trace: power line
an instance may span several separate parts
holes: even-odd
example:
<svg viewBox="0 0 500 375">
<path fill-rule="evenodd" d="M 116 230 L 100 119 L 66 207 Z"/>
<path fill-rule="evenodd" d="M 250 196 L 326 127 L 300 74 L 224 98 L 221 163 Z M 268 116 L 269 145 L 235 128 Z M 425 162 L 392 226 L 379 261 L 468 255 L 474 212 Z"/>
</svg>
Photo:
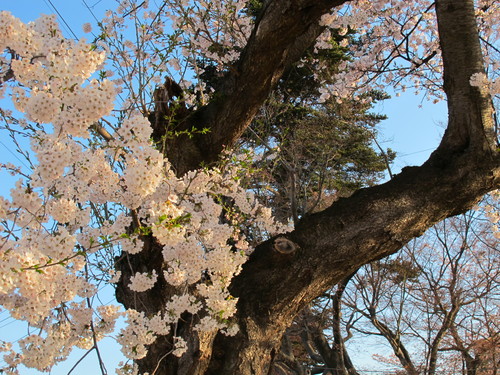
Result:
<svg viewBox="0 0 500 375">
<path fill-rule="evenodd" d="M 69 31 L 78 42 L 79 39 L 73 31 L 62 15 L 54 5 L 51 0 L 44 0 L 47 5 L 51 4 L 50 5 L 57 14 Z"/>
<path fill-rule="evenodd" d="M 83 1 L 83 3 L 91 14 L 97 23 L 98 21 L 99 23 L 99 21 L 95 15 L 91 8 L 87 3 L 85 0 L 81 0 Z"/>
<path fill-rule="evenodd" d="M 396 155 L 400 157 L 412 155 L 425 152 L 432 150 L 435 150 L 435 147 L 431 148 L 429 148 L 422 150 L 408 153 L 402 154 L 398 154 Z"/>
<path fill-rule="evenodd" d="M 27 168 L 30 169 L 30 167 L 20 158 L 19 158 L 17 154 L 12 151 L 8 146 L 1 141 L 0 140 L 0 144 L 5 147 L 6 150 L 10 153 L 19 161 Z"/>
</svg>

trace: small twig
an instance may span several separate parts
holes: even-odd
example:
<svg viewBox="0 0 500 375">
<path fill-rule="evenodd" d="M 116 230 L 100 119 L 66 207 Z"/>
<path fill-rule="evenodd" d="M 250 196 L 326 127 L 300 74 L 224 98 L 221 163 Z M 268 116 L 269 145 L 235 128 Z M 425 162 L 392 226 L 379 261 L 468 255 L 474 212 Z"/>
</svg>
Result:
<svg viewBox="0 0 500 375">
<path fill-rule="evenodd" d="M 101 125 L 97 122 L 94 122 L 89 128 L 97 132 L 102 138 L 108 142 L 109 142 L 114 139 L 112 135 Z"/>
<path fill-rule="evenodd" d="M 154 370 L 151 375 L 155 375 L 157 371 L 159 368 L 160 364 L 167 356 L 173 352 L 173 350 L 170 350 L 170 351 L 166 353 L 161 357 L 159 359 L 157 362 L 156 366 Z"/>
<path fill-rule="evenodd" d="M 488 41 L 482 37 L 480 35 L 479 39 L 489 47 L 496 51 L 496 52 L 500 53 L 500 50 Z"/>
<path fill-rule="evenodd" d="M 377 140 L 375 136 L 372 135 L 372 138 L 375 144 L 382 154 L 387 169 L 390 177 L 392 179 L 394 176 L 391 170 L 390 165 L 389 159 L 386 152 L 384 150 L 380 145 Z"/>
<path fill-rule="evenodd" d="M 93 348 L 96 352 L 98 358 L 99 366 L 103 375 L 107 375 L 107 371 L 105 367 L 104 362 L 100 353 L 100 351 L 98 347 L 97 340 L 95 332 L 95 330 L 92 318 L 91 317 L 90 323 L 90 327 L 92 334 L 93 344 L 94 342 Z M 89 297 L 87 297 L 86 300 L 88 308 L 92 309 L 92 304 Z M 86 263 L 85 266 L 85 271 L 87 279 L 88 279 L 89 270 L 88 269 L 88 263 Z"/>
<path fill-rule="evenodd" d="M 126 17 L 140 8 L 145 4 L 145 1 L 142 2 L 142 3 L 132 9 L 128 12 L 123 15 L 122 17 L 124 18 Z"/>
</svg>

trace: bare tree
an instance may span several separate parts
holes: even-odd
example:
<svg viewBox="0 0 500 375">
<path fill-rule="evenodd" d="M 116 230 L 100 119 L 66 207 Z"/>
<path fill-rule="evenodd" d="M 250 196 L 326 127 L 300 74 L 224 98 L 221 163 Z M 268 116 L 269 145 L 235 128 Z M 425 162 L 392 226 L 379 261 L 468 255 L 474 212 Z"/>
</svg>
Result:
<svg viewBox="0 0 500 375">
<path fill-rule="evenodd" d="M 390 345 L 395 357 L 407 374 L 435 374 L 442 371 L 469 374 L 476 374 L 482 371 L 498 372 L 498 364 L 494 362 L 498 348 L 498 318 L 499 278 L 498 256 L 499 245 L 489 223 L 481 213 L 472 211 L 464 215 L 445 220 L 434 227 L 423 236 L 407 245 L 397 257 L 376 262 L 366 267 L 357 274 L 345 302 L 351 315 L 357 316 L 358 321 L 355 330 L 364 334 L 383 337 Z"/>
</svg>

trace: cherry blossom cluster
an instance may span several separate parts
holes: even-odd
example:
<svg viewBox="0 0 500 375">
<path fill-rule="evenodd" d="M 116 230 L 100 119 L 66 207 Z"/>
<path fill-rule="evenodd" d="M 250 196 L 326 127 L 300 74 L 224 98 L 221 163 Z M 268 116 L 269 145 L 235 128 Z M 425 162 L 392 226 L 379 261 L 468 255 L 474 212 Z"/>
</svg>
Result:
<svg viewBox="0 0 500 375">
<path fill-rule="evenodd" d="M 114 66 L 134 100 L 125 101 L 124 108 L 137 107 L 144 113 L 146 108 L 151 108 L 150 95 L 155 86 L 162 83 L 162 74 L 170 76 L 188 90 L 182 100 L 189 105 L 204 104 L 212 93 L 201 80 L 196 81 L 204 72 L 205 67 L 211 65 L 220 71 L 226 70 L 238 57 L 250 34 L 253 22 L 245 1 L 230 2 L 222 0 L 207 2 L 169 1 L 160 9 L 156 9 L 147 2 L 127 0 L 121 2 L 116 12 L 109 11 L 103 23 L 103 31 L 97 44 L 113 52 Z M 341 64 L 335 77 L 328 78 L 320 92 L 322 102 L 332 96 L 340 99 L 375 88 L 386 90 L 388 86 L 404 91 L 411 88 L 416 94 L 423 92 L 437 102 L 444 97 L 440 84 L 442 72 L 434 6 L 431 0 L 423 0 L 409 3 L 396 0 L 357 0 L 340 9 L 335 9 L 321 19 L 321 24 L 327 27 L 316 43 L 316 49 L 331 48 L 332 32 L 344 37 L 338 44 L 349 49 L 352 59 Z M 494 46 L 498 38 L 498 28 L 491 27 L 498 19 L 500 12 L 498 4 L 492 0 L 483 0 L 476 5 L 481 34 L 485 35 L 484 52 L 492 77 L 498 69 Z M 135 24 L 135 40 L 126 39 L 122 44 L 115 41 L 124 39 L 124 33 L 129 24 Z M 323 69 L 319 65 L 316 76 L 319 81 L 325 80 Z"/>
<path fill-rule="evenodd" d="M 25 131 L 31 138 L 31 152 L 37 161 L 30 176 L 19 179 L 9 199 L 0 198 L 0 215 L 2 235 L 0 246 L 0 303 L 14 318 L 25 321 L 40 330 L 18 341 L 17 346 L 4 345 L 6 373 L 17 373 L 17 366 L 21 364 L 44 371 L 67 356 L 74 346 L 90 350 L 103 336 L 113 332 L 116 319 L 123 314 L 117 306 L 92 306 L 90 302 L 97 289 L 88 270 L 95 258 L 113 265 L 116 248 L 131 255 L 142 252 L 144 233 L 151 233 L 163 246 L 164 269 L 145 272 L 136 269 L 126 286 L 135 293 L 142 293 L 152 288 L 161 278 L 182 292 L 171 299 L 157 316 L 148 316 L 134 310 L 125 311 L 129 323 L 116 337 L 129 359 L 143 358 L 149 345 L 160 335 L 165 335 L 185 311 L 201 316 L 196 329 L 202 331 L 221 330 L 227 334 L 234 334 L 238 328 L 230 321 L 236 310 L 236 301 L 227 290 L 231 280 L 240 270 L 251 248 L 244 232 L 252 228 L 260 233 L 273 233 L 287 229 L 274 222 L 269 210 L 261 206 L 254 197 L 238 184 L 239 172 L 229 161 L 216 169 L 193 171 L 178 179 L 171 169 L 169 163 L 151 142 L 151 127 L 147 118 L 135 111 L 128 112 L 110 138 L 96 145 L 90 138 L 90 129 L 113 109 L 116 91 L 114 83 L 106 79 L 96 80 L 91 76 L 104 62 L 105 54 L 84 41 L 74 42 L 63 39 L 53 17 L 46 16 L 26 26 L 7 12 L 0 12 L 0 45 L 7 51 L 16 51 L 3 59 L 2 72 L 13 69 L 16 81 L 9 84 L 9 94 L 18 111 L 24 113 L 27 121 Z M 173 336 L 173 354 L 181 357 L 187 346 L 183 339 Z M 121 275 L 109 268 L 102 275 L 110 282 L 119 282 Z M 139 225 L 131 234 L 132 222 L 129 211 L 136 212 Z M 114 213 L 104 220 L 100 207 L 112 207 Z"/>
<path fill-rule="evenodd" d="M 270 211 L 261 206 L 256 200 L 240 186 L 237 180 L 237 171 L 227 165 L 227 168 L 188 172 L 183 178 L 177 178 L 171 174 L 159 184 L 154 192 L 141 201 L 138 216 L 144 228 L 148 228 L 163 247 L 164 268 L 162 274 L 157 274 L 155 270 L 144 273 L 137 272 L 130 280 L 129 288 L 139 293 L 144 292 L 153 287 L 160 277 L 171 285 L 187 292 L 181 295 L 174 296 L 164 309 L 165 313 L 161 318 L 165 323 L 159 327 L 175 323 L 183 312 L 203 316 L 194 329 L 209 332 L 220 330 L 228 334 L 236 334 L 237 328 L 230 319 L 236 311 L 237 299 L 231 296 L 228 290 L 231 280 L 240 270 L 251 248 L 241 228 L 253 227 L 261 233 L 274 233 L 287 229 L 273 221 Z M 141 348 L 159 335 L 169 333 L 166 331 L 149 329 L 147 336 L 131 333 L 137 328 L 129 327 L 122 334 L 137 337 L 133 345 Z M 120 240 L 123 250 L 131 254 L 138 254 L 142 249 L 142 242 L 139 235 L 132 235 Z M 186 348 L 181 337 L 174 337 L 175 343 L 174 354 L 180 356 Z M 130 359 L 138 359 L 146 354 L 143 350 L 135 350 Z M 228 199 L 232 200 L 232 204 L 226 203 Z"/>
<path fill-rule="evenodd" d="M 480 88 L 485 89 L 490 92 L 491 96 L 500 94 L 500 79 L 493 80 L 491 81 L 486 74 L 482 73 L 474 73 L 470 78 L 470 82 L 471 86 L 474 86 Z"/>
<path fill-rule="evenodd" d="M 207 65 L 213 66 L 222 74 L 239 56 L 251 32 L 253 20 L 245 9 L 247 1 L 242 0 L 234 1 L 221 0 L 215 1 L 198 1 L 194 2 L 173 0 L 167 1 L 159 8 L 149 4 L 149 1 L 123 0 L 115 11 L 108 11 L 103 21 L 99 24 L 100 32 L 96 32 L 95 44 L 110 52 L 110 60 L 114 70 L 119 76 L 123 89 L 127 91 L 128 99 L 123 102 L 123 108 L 135 108 L 144 113 L 152 108 L 151 95 L 155 87 L 163 82 L 165 76 L 169 76 L 187 90 L 184 94 L 183 101 L 190 106 L 194 106 L 205 103 L 211 94 L 202 81 L 197 79 L 203 74 Z M 87 33 L 92 29 L 92 25 L 86 24 L 84 29 Z M 129 27 L 135 29 L 131 33 Z"/>
<path fill-rule="evenodd" d="M 10 50 L 15 57 L 10 60 L 8 66 L 12 70 L 17 81 L 20 85 L 13 90 L 14 103 L 17 110 L 26 114 L 27 119 L 41 123 L 53 123 L 55 134 L 63 133 L 83 137 L 88 136 L 87 129 L 91 124 L 109 113 L 113 108 L 115 89 L 113 83 L 107 80 L 100 81 L 92 80 L 86 85 L 82 84 L 104 63 L 105 54 L 92 49 L 83 39 L 78 42 L 64 39 L 53 16 L 43 16 L 36 21 L 27 25 L 22 24 L 7 12 L 0 12 L 0 50 Z M 5 62 L 1 68 L 7 69 Z"/>
<path fill-rule="evenodd" d="M 385 90 L 389 87 L 404 91 L 411 88 L 418 95 L 421 91 L 436 102 L 444 98 L 441 85 L 442 79 L 442 69 L 434 3 L 428 0 L 421 0 L 414 2 L 405 2 L 394 0 L 357 0 L 340 10 L 336 9 L 331 13 L 322 17 L 321 23 L 330 28 L 353 31 L 358 43 L 347 43 L 353 60 L 342 63 L 334 84 L 322 89 L 322 100 L 326 100 L 331 96 L 339 98 L 349 97 L 354 93 L 370 90 L 375 87 Z M 484 41 L 483 51 L 490 74 L 488 78 L 493 81 L 498 71 L 498 60 L 496 45 L 500 36 L 497 28 L 490 26 L 497 24 L 500 16 L 500 8 L 497 1 L 484 0 L 476 3 L 479 28 Z M 320 38 L 316 47 L 329 46 Z"/>
<path fill-rule="evenodd" d="M 187 47 L 182 50 L 183 55 L 192 59 L 195 51 L 197 58 L 202 57 L 209 59 L 216 63 L 218 69 L 224 69 L 239 57 L 239 51 L 244 47 L 252 29 L 252 21 L 249 15 L 243 11 L 248 2 L 240 0 L 234 1 L 218 0 L 216 1 L 201 1 L 193 3 L 182 1 L 170 1 L 165 14 L 172 22 L 173 28 L 182 30 L 184 41 Z"/>
<path fill-rule="evenodd" d="M 420 87 L 441 94 L 439 88 L 434 86 L 434 82 L 439 82 L 438 78 L 441 69 L 440 64 L 435 62 L 440 60 L 435 55 L 439 53 L 435 15 L 431 1 L 423 0 L 411 3 L 392 0 L 382 0 L 372 1 L 358 0 L 354 6 L 323 16 L 322 23 L 331 27 L 354 30 L 359 43 L 349 43 L 350 53 L 354 59 L 350 62 L 345 62 L 340 66 L 341 70 L 337 82 L 351 82 L 347 85 L 335 84 L 325 90 L 325 99 L 331 95 L 340 98 L 346 97 L 357 91 L 362 91 L 372 89 L 374 84 L 378 84 L 382 90 L 390 86 L 406 89 L 406 85 L 412 86 L 418 91 Z M 431 64 L 422 64 L 431 54 L 434 59 Z"/>
<path fill-rule="evenodd" d="M 58 182 L 74 161 L 81 148 L 72 137 L 87 135 L 87 128 L 96 120 L 110 112 L 114 95 L 114 86 L 108 82 L 91 80 L 87 85 L 83 85 L 104 60 L 104 55 L 82 41 L 77 43 L 64 39 L 53 16 L 44 16 L 27 26 L 6 12 L 0 12 L 0 48 L 8 52 L 1 61 L 2 74 L 12 72 L 18 85 L 13 87 L 10 94 L 17 109 L 24 112 L 28 120 L 39 122 L 38 131 L 32 131 L 33 152 L 40 162 L 29 179 L 20 179 L 11 191 L 11 200 L 1 199 L 2 239 L 0 245 L 0 303 L 14 318 L 26 321 L 33 327 L 39 328 L 41 334 L 31 334 L 19 341 L 17 352 L 10 348 L 4 359 L 8 366 L 14 368 L 20 363 L 43 370 L 65 357 L 73 346 L 84 346 L 94 338 L 113 331 L 114 319 L 92 330 L 93 313 L 79 302 L 95 294 L 95 287 L 84 276 L 86 254 L 77 242 L 74 228 L 87 225 L 89 221 L 88 209 L 76 207 L 77 202 L 71 194 L 64 195 L 64 187 L 58 192 L 54 182 Z M 43 129 L 48 122 L 53 125 L 54 133 L 48 134 Z M 56 221 L 64 225 L 52 225 Z"/>
</svg>

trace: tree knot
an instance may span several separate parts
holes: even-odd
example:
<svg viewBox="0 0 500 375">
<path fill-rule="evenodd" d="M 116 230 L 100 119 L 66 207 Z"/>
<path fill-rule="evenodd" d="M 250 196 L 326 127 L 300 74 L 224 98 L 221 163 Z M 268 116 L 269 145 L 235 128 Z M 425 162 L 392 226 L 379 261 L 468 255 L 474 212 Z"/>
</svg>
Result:
<svg viewBox="0 0 500 375">
<path fill-rule="evenodd" d="M 280 253 L 285 254 L 289 254 L 293 253 L 299 249 L 298 245 L 292 241 L 284 237 L 277 237 L 273 242 L 273 249 Z"/>
</svg>

